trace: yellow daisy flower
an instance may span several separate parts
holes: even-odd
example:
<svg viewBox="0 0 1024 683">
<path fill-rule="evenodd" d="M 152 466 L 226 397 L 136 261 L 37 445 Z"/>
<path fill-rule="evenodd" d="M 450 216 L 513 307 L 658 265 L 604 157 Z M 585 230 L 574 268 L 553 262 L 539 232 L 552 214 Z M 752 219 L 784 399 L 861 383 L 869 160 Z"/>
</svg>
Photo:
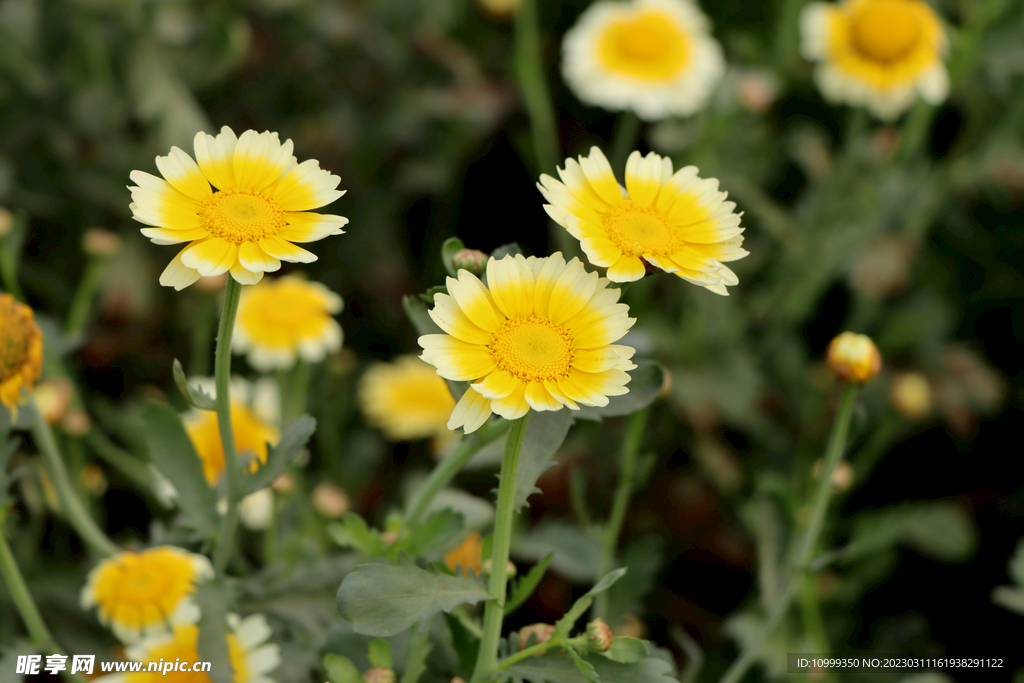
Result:
<svg viewBox="0 0 1024 683">
<path fill-rule="evenodd" d="M 671 116 L 689 115 L 703 108 L 724 72 L 724 60 L 720 46 L 709 33 L 709 22 L 692 0 L 633 0 L 629 2 L 599 0 L 588 7 L 564 37 L 562 71 L 565 81 L 581 101 L 611 110 L 632 109 L 643 120 L 656 120 Z"/>
<path fill-rule="evenodd" d="M 446 425 L 456 404 L 445 382 L 432 367 L 413 355 L 398 357 L 394 362 L 372 364 L 362 376 L 358 389 L 359 404 L 368 422 L 382 430 L 391 441 L 406 441 L 420 439 L 448 432 Z"/>
<path fill-rule="evenodd" d="M 139 672 L 113 674 L 97 679 L 105 683 L 213 683 L 208 671 L 191 671 L 198 662 L 202 666 L 203 659 L 198 652 L 198 627 L 193 624 L 178 624 L 168 636 L 157 638 L 148 638 L 126 649 L 129 660 L 159 664 L 161 668 L 156 671 L 147 671 L 148 664 Z M 257 614 L 240 620 L 236 614 L 228 614 L 229 629 L 227 636 L 228 652 L 233 672 L 232 683 L 275 683 L 267 675 L 281 664 L 278 645 L 265 643 L 273 632 L 265 618 Z"/>
<path fill-rule="evenodd" d="M 17 419 L 17 406 L 21 401 L 23 388 L 30 391 L 36 381 L 40 377 L 43 351 L 42 334 L 34 319 L 32 308 L 17 302 L 11 294 L 0 294 L 0 403 L 10 409 L 12 422 Z"/>
<path fill-rule="evenodd" d="M 582 249 L 592 264 L 608 268 L 607 278 L 615 283 L 639 280 L 645 273 L 644 261 L 718 294 L 727 295 L 726 286 L 738 284 L 736 276 L 723 262 L 737 260 L 749 254 L 741 246 L 743 240 L 739 214 L 734 213 L 735 203 L 726 201 L 727 193 L 718 191 L 718 180 L 699 178 L 697 167 L 687 166 L 674 173 L 671 160 L 650 152 L 645 158 L 635 150 L 627 161 L 625 173 L 626 189 L 620 187 L 605 156 L 594 146 L 589 156 L 566 160 L 565 169 L 557 169 L 562 182 L 542 174 L 538 188 L 548 203 L 544 208 L 553 220 L 564 227 L 580 241 Z"/>
<path fill-rule="evenodd" d="M 458 279 L 447 277 L 447 294 L 436 293 L 430 316 L 447 334 L 424 335 L 417 340 L 424 351 L 420 358 L 437 367 L 437 374 L 449 380 L 473 382 L 454 408 L 447 427 L 471 433 L 483 425 L 492 412 L 510 420 L 522 417 L 529 410 L 579 409 L 578 405 L 607 406 L 609 396 L 626 394 L 634 348 L 611 344 L 621 338 L 636 321 L 628 316 L 628 306 L 618 303 L 619 289 L 606 287 L 610 281 L 586 270 L 576 257 L 567 264 L 558 252 L 547 258 L 515 256 L 488 260 L 486 271 L 488 286 L 466 270 L 458 271 Z"/>
<path fill-rule="evenodd" d="M 918 96 L 932 104 L 938 104 L 946 99 L 949 89 L 948 75 L 943 62 L 947 46 L 941 22 L 929 5 L 922 0 L 845 0 L 838 4 L 813 2 L 805 6 L 801 15 L 802 55 L 810 61 L 820 62 L 815 71 L 815 79 L 825 99 L 835 103 L 863 106 L 880 119 L 892 120 L 911 106 Z"/>
<path fill-rule="evenodd" d="M 175 146 L 166 157 L 156 157 L 156 165 L 164 179 L 139 170 L 129 175 L 137 185 L 129 187 L 133 201 L 130 207 L 136 220 L 153 227 L 140 230 L 155 243 L 165 245 L 190 242 L 164 270 L 159 283 L 180 290 L 202 277 L 229 272 L 241 284 L 257 284 L 265 272 L 278 271 L 281 261 L 308 263 L 316 260 L 316 256 L 292 243 L 316 241 L 330 235 L 342 234 L 347 218 L 309 212 L 337 200 L 345 192 L 335 190 L 341 179 L 320 168 L 316 159 L 297 164 L 291 139 L 282 144 L 277 133 L 246 131 L 239 137 L 226 125 L 217 136 L 197 132 L 194 142 L 196 160 Z"/>
<path fill-rule="evenodd" d="M 342 343 L 342 329 L 332 315 L 339 313 L 343 308 L 342 298 L 320 283 L 293 277 L 285 276 L 272 281 L 265 281 L 243 290 L 240 299 L 232 345 L 235 353 L 247 353 L 250 365 L 263 372 L 294 367 L 297 355 L 309 363 L 321 362 L 328 353 L 340 350 Z"/>
<path fill-rule="evenodd" d="M 279 413 L 278 400 L 273 381 L 269 379 L 259 381 L 253 385 L 239 378 L 233 378 L 231 390 L 231 417 L 237 452 L 249 472 L 255 471 L 268 459 L 267 442 L 275 446 L 280 436 L 277 425 Z M 216 413 L 212 411 L 194 411 L 187 414 L 184 419 L 185 428 L 203 465 L 204 476 L 211 486 L 216 486 L 225 469 L 225 460 Z M 213 378 L 193 378 L 188 381 L 215 398 L 215 386 Z"/>
<path fill-rule="evenodd" d="M 139 552 L 125 551 L 102 561 L 91 571 L 81 592 L 80 601 L 82 608 L 87 610 L 96 605 L 100 622 L 111 627 L 116 636 L 125 642 L 135 642 L 143 636 L 167 631 L 168 624 L 197 621 L 200 612 L 190 597 L 197 583 L 213 576 L 213 568 L 206 557 L 171 546 L 160 546 Z"/>
</svg>

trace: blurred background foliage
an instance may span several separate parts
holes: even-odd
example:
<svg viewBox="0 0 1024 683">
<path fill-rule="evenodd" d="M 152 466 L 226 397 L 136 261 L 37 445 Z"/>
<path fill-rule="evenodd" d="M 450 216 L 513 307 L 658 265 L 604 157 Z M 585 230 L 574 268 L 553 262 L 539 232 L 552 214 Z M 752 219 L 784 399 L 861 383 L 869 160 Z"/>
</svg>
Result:
<svg viewBox="0 0 1024 683">
<path fill-rule="evenodd" d="M 796 51 L 796 2 L 755 3 L 725 0 L 705 5 L 731 66 L 710 107 L 690 118 L 644 125 L 638 144 L 717 178 L 743 211 L 750 256 L 734 265 L 741 283 L 726 300 L 667 276 L 645 278 L 625 295 L 638 322 L 625 342 L 669 367 L 672 389 L 653 412 L 646 439 L 648 485 L 629 508 L 623 542 L 634 580 L 613 608 L 687 663 L 694 641 L 706 653 L 708 671 L 720 671 L 761 621 L 756 594 L 770 600 L 776 562 L 790 527 L 798 526 L 838 394 L 820 359 L 829 340 L 843 328 L 868 333 L 879 343 L 887 368 L 863 393 L 834 541 L 846 550 L 818 577 L 826 627 L 837 649 L 1006 657 L 1019 646 L 1020 617 L 991 603 L 991 589 L 1007 582 L 1006 562 L 1024 529 L 1024 493 L 1019 476 L 1024 316 L 1024 15 L 1020 0 L 942 0 L 936 4 L 952 37 L 950 101 L 938 109 L 920 104 L 893 126 L 823 103 Z M 175 144 L 190 152 L 195 131 L 269 129 L 295 141 L 296 153 L 341 176 L 347 195 L 330 209 L 351 219 L 347 235 L 312 245 L 321 260 L 303 270 L 344 297 L 345 350 L 327 362 L 313 389 L 311 408 L 320 422 L 305 477 L 343 486 L 354 510 L 380 526 L 411 480 L 433 466 L 429 443 L 392 444 L 363 424 L 354 404 L 354 385 L 365 363 L 416 349 L 400 298 L 442 282 L 439 246 L 451 235 L 484 252 L 513 241 L 539 256 L 559 248 L 537 191 L 529 128 L 514 78 L 512 24 L 468 0 L 156 0 L 0 0 L 0 204 L 30 222 L 19 265 L 24 293 L 43 320 L 63 320 L 87 261 L 79 245 L 84 229 L 103 225 L 124 241 L 104 276 L 95 316 L 66 357 L 94 418 L 126 451 L 143 452 L 131 412 L 140 397 L 169 391 L 172 358 L 208 363 L 209 339 L 195 331 L 212 314 L 211 295 L 194 287 L 179 295 L 156 284 L 171 251 L 148 244 L 130 218 L 127 177 Z M 572 509 L 584 495 L 592 515 L 605 518 L 616 472 L 613 452 L 624 423 L 578 425 L 540 483 L 527 517 L 544 520 L 524 531 L 512 555 L 527 562 L 559 548 L 550 572 L 512 626 L 555 619 L 592 581 L 597 550 Z M 282 516 L 290 564 L 268 567 L 240 587 L 247 606 L 269 614 L 286 663 L 274 676 L 283 683 L 308 680 L 323 650 L 344 652 L 349 635 L 334 609 L 333 592 L 351 559 L 326 552 L 334 546 L 301 495 Z M 71 652 L 96 652 L 105 635 L 75 604 L 82 573 L 78 546 L 62 523 L 27 514 L 15 550 L 58 637 Z M 563 144 L 558 159 L 609 144 L 616 117 L 578 103 L 558 78 L 559 40 L 587 2 L 541 2 L 542 45 Z M 118 542 L 158 540 L 169 512 L 104 463 L 110 487 L 92 497 Z M 766 676 L 776 677 L 800 635 L 795 621 L 764 659 Z M 464 489 L 486 499 L 494 483 L 490 470 L 471 470 L 458 479 Z M 927 377 L 927 405 L 899 387 L 908 371 Z M 0 644 L 13 637 L 14 622 L 1 620 Z M 77 454 L 80 469 L 94 456 L 95 444 Z M 248 557 L 260 564 L 255 536 Z"/>
</svg>

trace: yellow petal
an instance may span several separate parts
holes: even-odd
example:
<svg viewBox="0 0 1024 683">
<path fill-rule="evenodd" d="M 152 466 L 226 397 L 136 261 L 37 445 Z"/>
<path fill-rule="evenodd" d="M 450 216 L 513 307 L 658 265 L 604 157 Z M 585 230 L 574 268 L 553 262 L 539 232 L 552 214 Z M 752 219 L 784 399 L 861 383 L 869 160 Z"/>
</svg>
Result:
<svg viewBox="0 0 1024 683">
<path fill-rule="evenodd" d="M 163 177 L 176 189 L 190 198 L 198 202 L 204 202 L 212 196 L 212 191 L 209 183 L 200 168 L 190 156 L 178 147 L 174 146 L 166 157 L 156 156 L 156 165 Z"/>
<path fill-rule="evenodd" d="M 491 402 L 475 391 L 470 389 L 465 392 L 456 405 L 447 424 L 447 429 L 452 430 L 463 427 L 466 434 L 474 432 L 486 422 L 491 413 Z"/>
<path fill-rule="evenodd" d="M 457 279 L 449 277 L 446 281 L 448 292 L 469 319 L 478 327 L 489 332 L 496 332 L 506 320 L 505 316 L 497 310 L 488 290 L 478 278 L 467 270 L 460 269 Z"/>
<path fill-rule="evenodd" d="M 500 260 L 489 259 L 486 269 L 489 290 L 496 307 L 508 318 L 522 317 L 533 313 L 533 300 L 534 282 L 532 271 L 522 256 L 508 256 Z"/>
<path fill-rule="evenodd" d="M 630 282 L 638 280 L 642 278 L 646 271 L 642 261 L 638 257 L 627 254 L 623 254 L 618 261 L 608 268 L 607 277 L 614 282 Z"/>
<path fill-rule="evenodd" d="M 233 161 L 237 138 L 230 127 L 224 126 L 218 136 L 212 136 L 202 132 L 197 133 L 194 140 L 194 147 L 197 162 L 205 177 L 219 190 L 233 189 L 236 185 L 233 172 Z"/>
<path fill-rule="evenodd" d="M 201 277 L 197 270 L 184 266 L 181 261 L 182 252 L 179 252 L 163 271 L 159 279 L 159 283 L 163 286 L 173 287 L 179 291 L 190 285 Z"/>
<path fill-rule="evenodd" d="M 187 267 L 196 269 L 203 276 L 209 276 L 218 275 L 228 271 L 237 261 L 238 245 L 219 238 L 211 238 L 194 243 L 181 253 L 182 264 Z"/>
<path fill-rule="evenodd" d="M 438 374 L 447 379 L 458 381 L 476 380 L 488 374 L 497 367 L 492 355 L 486 347 L 469 343 L 447 335 L 424 335 L 417 340 L 424 351 L 420 357 L 437 368 Z"/>
<path fill-rule="evenodd" d="M 494 399 L 503 398 L 511 394 L 514 390 L 519 380 L 510 373 L 504 370 L 496 370 L 485 377 L 479 382 L 473 384 L 472 387 L 483 397 L 489 399 Z"/>
<path fill-rule="evenodd" d="M 238 186 L 250 190 L 259 190 L 268 186 L 279 178 L 289 167 L 294 160 L 293 153 L 293 144 L 290 139 L 281 144 L 277 132 L 258 133 L 253 130 L 247 130 L 238 138 L 233 157 L 233 175 Z"/>
<path fill-rule="evenodd" d="M 427 312 L 437 325 L 447 333 L 466 342 L 486 346 L 492 342 L 492 334 L 475 325 L 451 297 L 442 293 L 437 293 L 434 298 L 435 306 Z"/>
<path fill-rule="evenodd" d="M 286 241 L 277 236 L 269 236 L 259 240 L 259 245 L 262 250 L 269 255 L 282 261 L 302 263 L 310 263 L 317 260 L 317 256 L 308 251 Z"/>
<path fill-rule="evenodd" d="M 273 185 L 273 197 L 284 211 L 292 211 L 296 212 L 307 211 L 327 205 L 344 195 L 344 191 L 335 190 L 340 182 L 340 177 L 331 174 L 327 171 L 320 169 L 318 161 L 312 159 L 302 162 L 290 170 Z"/>
<path fill-rule="evenodd" d="M 285 212 L 285 219 L 287 224 L 277 235 L 283 239 L 290 242 L 306 243 L 320 240 L 327 236 L 344 234 L 342 227 L 348 224 L 348 218 L 334 215 L 309 212 Z"/>
<path fill-rule="evenodd" d="M 524 397 L 529 406 L 535 410 L 540 411 L 553 411 L 562 409 L 563 405 L 552 396 L 544 386 L 542 382 L 535 381 L 527 383 Z"/>
<path fill-rule="evenodd" d="M 653 203 L 658 194 L 662 184 L 662 160 L 660 156 L 652 152 L 643 158 L 638 150 L 630 154 L 626 164 L 625 179 L 627 191 L 634 204 L 641 207 L 648 207 Z"/>
<path fill-rule="evenodd" d="M 526 383 L 517 379 L 515 388 L 509 395 L 503 398 L 497 399 L 491 401 L 491 410 L 495 413 L 508 420 L 518 419 L 527 413 L 530 407 L 525 398 Z"/>
<path fill-rule="evenodd" d="M 249 242 L 243 243 L 239 246 L 238 260 L 241 266 L 247 270 L 254 273 L 261 272 L 273 272 L 279 270 L 281 266 L 281 262 L 277 259 L 268 255 L 255 243 Z"/>
</svg>

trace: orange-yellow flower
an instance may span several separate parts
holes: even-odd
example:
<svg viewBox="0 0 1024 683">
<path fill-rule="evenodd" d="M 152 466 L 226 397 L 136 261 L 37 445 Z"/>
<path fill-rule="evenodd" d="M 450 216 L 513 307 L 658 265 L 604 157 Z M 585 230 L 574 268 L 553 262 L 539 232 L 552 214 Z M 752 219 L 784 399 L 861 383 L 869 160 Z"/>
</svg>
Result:
<svg viewBox="0 0 1024 683">
<path fill-rule="evenodd" d="M 35 322 L 31 308 L 18 302 L 9 294 L 0 294 L 0 402 L 10 410 L 13 421 L 17 415 L 17 407 L 22 398 L 22 389 L 31 390 L 41 373 L 43 348 L 41 331 Z"/>
</svg>

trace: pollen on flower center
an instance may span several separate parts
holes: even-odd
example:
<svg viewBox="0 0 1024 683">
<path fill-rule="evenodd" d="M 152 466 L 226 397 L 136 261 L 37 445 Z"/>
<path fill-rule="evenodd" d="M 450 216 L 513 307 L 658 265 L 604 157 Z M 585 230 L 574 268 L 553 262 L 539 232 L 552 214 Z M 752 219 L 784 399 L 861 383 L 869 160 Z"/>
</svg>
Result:
<svg viewBox="0 0 1024 683">
<path fill-rule="evenodd" d="M 622 19 L 609 25 L 597 42 L 599 57 L 610 70 L 641 79 L 657 81 L 673 77 L 687 64 L 689 53 L 689 42 L 686 35 L 668 18 L 658 13 L 648 12 L 632 18 Z"/>
<path fill-rule="evenodd" d="M 636 256 L 646 253 L 661 254 L 673 251 L 676 243 L 676 231 L 661 217 L 651 211 L 636 207 L 631 202 L 627 202 L 606 216 L 605 223 L 609 238 L 619 246 L 623 252 Z"/>
<path fill-rule="evenodd" d="M 525 381 L 549 380 L 563 377 L 568 374 L 573 356 L 573 340 L 566 330 L 542 317 L 530 316 L 506 321 L 496 333 L 489 347 L 499 367 Z"/>
<path fill-rule="evenodd" d="M 920 36 L 921 30 L 912 7 L 906 0 L 876 0 L 858 9 L 851 18 L 851 35 L 853 44 L 859 53 L 872 60 L 882 62 L 891 62 L 902 58 L 914 48 Z"/>
<path fill-rule="evenodd" d="M 211 235 L 236 243 L 252 242 L 268 236 L 276 235 L 286 224 L 283 212 L 274 200 L 260 193 L 236 190 L 216 192 L 202 209 L 200 215 L 204 227 Z"/>
</svg>

